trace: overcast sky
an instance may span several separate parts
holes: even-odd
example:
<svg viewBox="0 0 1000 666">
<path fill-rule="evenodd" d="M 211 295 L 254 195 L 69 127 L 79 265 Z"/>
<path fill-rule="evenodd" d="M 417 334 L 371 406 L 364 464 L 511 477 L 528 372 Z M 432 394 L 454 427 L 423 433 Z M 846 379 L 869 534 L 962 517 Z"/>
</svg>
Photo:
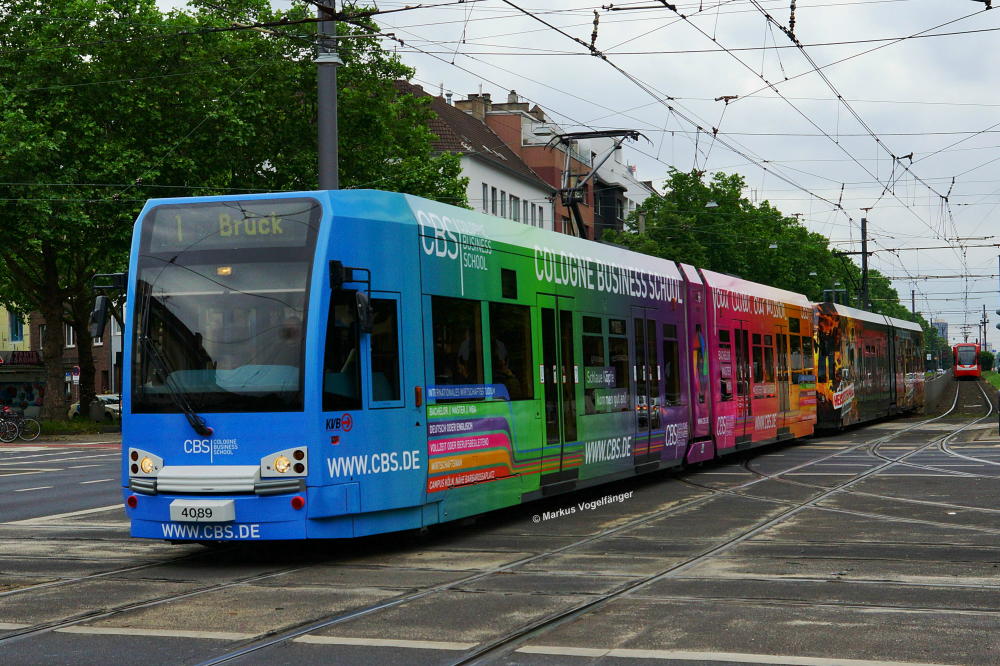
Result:
<svg viewBox="0 0 1000 666">
<path fill-rule="evenodd" d="M 441 86 L 461 98 L 480 89 L 503 102 L 509 89 L 540 106 L 567 130 L 614 128 L 638 129 L 650 139 L 626 147 L 627 160 L 637 165 L 640 179 L 662 182 L 668 169 L 737 172 L 745 176 L 751 200 L 768 200 L 786 214 L 799 214 L 807 227 L 830 238 L 835 248 L 857 252 L 861 217 L 867 216 L 874 254 L 869 265 L 899 280 L 894 283 L 906 305 L 914 288 L 917 309 L 929 318 L 949 321 L 951 342 L 961 341 L 961 324 L 969 323 L 973 340 L 985 304 L 990 320 L 988 341 L 1000 343 L 997 323 L 1000 224 L 1000 13 L 975 0 L 797 0 L 794 31 L 802 50 L 781 30 L 789 25 L 791 0 L 680 0 L 673 11 L 660 0 L 485 0 L 471 1 L 423 0 L 431 7 L 381 15 L 379 25 L 405 42 L 384 41 L 416 70 L 416 81 L 435 94 Z M 595 8 L 600 16 L 595 47 L 608 61 L 589 55 Z M 384 11 L 418 3 L 382 0 L 377 6 Z M 727 104 L 715 98 L 737 96 Z"/>
</svg>

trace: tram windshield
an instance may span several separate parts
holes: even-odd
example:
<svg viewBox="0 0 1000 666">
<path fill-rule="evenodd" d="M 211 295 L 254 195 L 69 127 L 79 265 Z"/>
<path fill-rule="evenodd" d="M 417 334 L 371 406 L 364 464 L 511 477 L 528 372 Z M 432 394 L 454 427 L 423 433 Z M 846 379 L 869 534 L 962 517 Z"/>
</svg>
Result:
<svg viewBox="0 0 1000 666">
<path fill-rule="evenodd" d="M 313 199 L 283 199 L 159 206 L 143 218 L 134 312 L 132 409 L 136 412 L 219 412 L 296 411 L 303 409 L 302 393 L 308 287 L 320 207 Z"/>
<path fill-rule="evenodd" d="M 977 363 L 976 350 L 974 346 L 961 346 L 957 348 L 957 363 L 961 365 L 973 365 Z"/>
</svg>

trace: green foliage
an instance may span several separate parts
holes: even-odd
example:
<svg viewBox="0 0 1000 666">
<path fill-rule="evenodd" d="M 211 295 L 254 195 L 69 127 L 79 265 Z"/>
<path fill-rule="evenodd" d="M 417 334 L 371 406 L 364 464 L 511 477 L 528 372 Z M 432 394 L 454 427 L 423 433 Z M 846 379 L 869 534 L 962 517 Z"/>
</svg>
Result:
<svg viewBox="0 0 1000 666">
<path fill-rule="evenodd" d="M 679 261 L 805 294 L 814 300 L 822 300 L 824 289 L 833 288 L 836 281 L 844 285 L 855 279 L 849 262 L 843 262 L 829 250 L 827 238 L 806 229 L 793 218 L 785 216 L 767 202 L 756 205 L 742 196 L 744 181 L 740 175 L 717 173 L 706 183 L 699 172 L 684 173 L 671 169 L 666 185 L 667 193 L 662 197 L 649 197 L 630 218 L 628 230 L 619 233 L 607 232 L 606 239 L 638 251 Z M 640 216 L 645 218 L 645 233 L 637 233 Z"/>
<path fill-rule="evenodd" d="M 995 389 L 1000 389 L 1000 373 L 993 371 L 984 371 L 983 376 L 989 384 L 990 383 Z"/>
<path fill-rule="evenodd" d="M 49 395 L 60 401 L 61 325 L 50 325 L 64 319 L 76 328 L 80 344 L 83 391 L 92 391 L 93 369 L 87 358 L 90 339 L 85 333 L 91 275 L 125 269 L 133 222 L 146 199 L 159 197 L 261 191 L 309 190 L 317 187 L 315 23 L 294 23 L 312 16 L 313 7 L 304 3 L 276 12 L 266 0 L 230 0 L 222 10 L 213 3 L 193 2 L 189 10 L 162 13 L 154 0 L 7 0 L 0 15 L 0 180 L 9 192 L 0 202 L 5 242 L 0 248 L 0 301 L 22 310 L 40 310 L 50 323 L 45 355 L 49 365 Z M 428 103 L 397 93 L 392 81 L 413 75 L 396 56 L 381 49 L 372 24 L 340 25 L 338 47 L 345 64 L 339 70 L 341 187 L 372 187 L 406 192 L 467 206 L 458 156 L 432 154 Z M 232 30 L 233 24 L 290 21 L 276 30 Z"/>
<path fill-rule="evenodd" d="M 861 287 L 861 269 L 845 256 L 832 250 L 825 236 L 809 231 L 793 217 L 786 216 L 765 201 L 757 206 L 741 195 L 745 185 L 741 175 L 717 173 L 707 183 L 700 172 L 685 173 L 672 169 L 665 184 L 666 194 L 662 197 L 650 197 L 630 217 L 625 232 L 605 231 L 604 239 L 636 251 L 685 263 L 804 294 L 813 301 L 825 300 L 826 290 L 837 290 L 839 301 L 860 308 L 857 296 Z M 923 326 L 927 351 L 939 350 L 942 342 L 933 327 L 918 314 L 912 313 L 899 302 L 899 297 L 890 280 L 875 270 L 869 270 L 868 286 L 872 311 L 905 320 L 918 322 Z"/>
<path fill-rule="evenodd" d="M 987 371 L 993 370 L 995 360 L 995 356 L 991 351 L 981 350 L 979 354 L 979 360 L 982 370 Z"/>
</svg>

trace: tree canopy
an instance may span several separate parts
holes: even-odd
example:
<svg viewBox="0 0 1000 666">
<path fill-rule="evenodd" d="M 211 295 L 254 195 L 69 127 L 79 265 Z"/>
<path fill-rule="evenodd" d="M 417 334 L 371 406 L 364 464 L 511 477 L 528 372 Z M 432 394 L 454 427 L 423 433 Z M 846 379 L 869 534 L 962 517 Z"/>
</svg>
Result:
<svg viewBox="0 0 1000 666">
<path fill-rule="evenodd" d="M 857 297 L 861 286 L 861 269 L 846 256 L 831 249 L 827 238 L 806 228 L 794 217 L 786 216 L 766 201 L 756 205 L 742 195 L 745 184 L 740 174 L 715 173 L 707 183 L 702 173 L 670 170 L 663 196 L 651 196 L 629 217 L 625 231 L 606 231 L 603 239 L 636 251 L 677 261 L 803 294 L 814 301 L 824 300 L 828 295 L 855 307 L 862 307 Z M 868 287 L 872 311 L 922 324 L 927 350 L 937 349 L 941 343 L 936 332 L 923 317 L 900 304 L 898 294 L 887 277 L 874 270 L 869 270 Z"/>
<path fill-rule="evenodd" d="M 78 334 L 83 398 L 93 394 L 93 371 L 86 320 L 92 298 L 88 282 L 93 273 L 124 269 L 132 226 L 140 207 L 148 198 L 243 192 L 309 190 L 317 186 L 315 23 L 293 23 L 312 17 L 307 3 L 275 12 L 265 0 L 235 0 L 223 11 L 206 2 L 164 14 L 153 0 L 8 0 L 0 17 L 0 178 L 9 194 L 0 201 L 5 244 L 0 245 L 0 300 L 22 311 L 39 310 L 49 323 L 44 348 L 49 380 L 46 415 L 62 412 L 62 320 L 73 325 Z M 467 206 L 458 156 L 432 153 L 428 101 L 397 93 L 392 81 L 414 74 L 396 56 L 383 50 L 365 21 L 338 26 L 338 49 L 344 64 L 338 71 L 341 187 L 372 187 L 406 192 Z M 233 29 L 239 24 L 288 22 L 279 29 Z"/>
</svg>

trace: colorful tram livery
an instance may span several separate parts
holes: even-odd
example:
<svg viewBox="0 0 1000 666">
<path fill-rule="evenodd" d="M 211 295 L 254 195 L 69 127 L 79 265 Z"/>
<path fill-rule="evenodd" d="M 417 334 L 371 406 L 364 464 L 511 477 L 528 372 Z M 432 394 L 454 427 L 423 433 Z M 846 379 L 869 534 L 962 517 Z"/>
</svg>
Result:
<svg viewBox="0 0 1000 666">
<path fill-rule="evenodd" d="M 371 190 L 151 200 L 137 222 L 130 263 L 123 405 L 123 491 L 133 536 L 174 540 L 344 538 L 422 527 L 646 472 L 706 460 L 767 443 L 808 435 L 837 395 L 842 424 L 921 406 L 922 384 L 909 353 L 919 359 L 920 334 L 914 325 L 841 308 L 822 313 L 818 338 L 816 308 L 801 295 L 405 195 Z M 853 401 L 843 397 L 853 379 Z"/>
<path fill-rule="evenodd" d="M 981 368 L 979 359 L 980 349 L 980 345 L 973 343 L 963 343 L 953 346 L 954 368 L 954 378 L 957 380 L 964 378 L 978 379 L 981 375 Z"/>
<path fill-rule="evenodd" d="M 914 323 L 828 302 L 817 304 L 817 352 L 818 428 L 838 428 L 922 408 L 924 401 L 923 346 L 922 329 Z"/>
</svg>

